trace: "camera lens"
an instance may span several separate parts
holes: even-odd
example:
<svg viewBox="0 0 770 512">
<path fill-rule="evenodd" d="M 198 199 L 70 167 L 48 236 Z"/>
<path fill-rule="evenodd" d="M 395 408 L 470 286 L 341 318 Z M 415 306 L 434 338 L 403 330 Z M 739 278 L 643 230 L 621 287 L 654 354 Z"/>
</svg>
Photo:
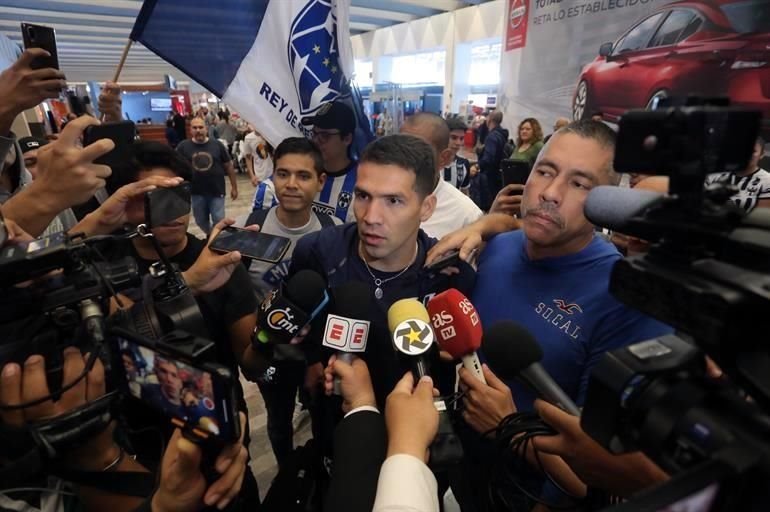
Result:
<svg viewBox="0 0 770 512">
<path fill-rule="evenodd" d="M 30 38 L 30 40 L 34 40 L 35 38 L 35 32 L 33 27 L 27 27 L 27 32 Z"/>
</svg>

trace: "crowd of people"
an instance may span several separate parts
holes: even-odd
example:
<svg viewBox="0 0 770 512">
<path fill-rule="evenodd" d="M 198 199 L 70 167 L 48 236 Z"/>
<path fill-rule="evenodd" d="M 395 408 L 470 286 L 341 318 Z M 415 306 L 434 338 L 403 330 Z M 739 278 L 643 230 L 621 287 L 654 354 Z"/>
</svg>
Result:
<svg viewBox="0 0 770 512">
<path fill-rule="evenodd" d="M 500 111 L 490 112 L 474 162 L 460 155 L 467 127 L 460 119 L 424 112 L 406 118 L 398 134 L 386 131 L 357 154 L 352 149 L 356 118 L 344 101 L 329 103 L 301 122 L 312 127 L 312 138 L 292 137 L 279 142 L 274 149 L 252 128 L 242 137 L 245 166 L 255 190 L 250 213 L 236 220 L 225 217 L 225 179 L 230 179 L 230 200 L 240 194 L 232 152 L 240 134 L 227 115 L 202 109 L 184 125 L 169 120 L 177 144 L 136 140 L 122 165 L 111 168 L 93 162 L 115 147 L 108 139 L 80 146 L 83 130 L 100 122 L 88 115 L 70 121 L 54 142 L 17 138 L 9 130 L 16 114 L 58 94 L 64 79 L 57 70 L 32 70 L 30 62 L 43 51 L 32 49 L 0 75 L 0 138 L 2 211 L 8 244 L 21 243 L 58 230 L 94 237 L 147 223 L 143 199 L 148 191 L 192 183 L 192 215 L 208 239 L 202 240 L 189 233 L 190 213 L 151 229 L 155 241 L 140 237 L 105 240 L 99 250 L 107 262 L 131 256 L 142 275 L 151 275 L 162 254 L 176 267 L 194 296 L 208 331 L 204 336 L 214 342 L 213 360 L 257 383 L 266 405 L 268 436 L 281 473 L 296 466 L 292 418 L 298 394 L 311 410 L 314 441 L 314 488 L 324 510 L 437 511 L 449 488 L 464 510 L 487 510 L 491 462 L 498 454 L 487 434 L 515 412 L 537 413 L 557 434 L 538 438 L 523 457 L 532 464 L 516 476 L 527 491 L 519 494 L 515 510 L 544 510 L 533 497 L 560 505 L 584 498 L 592 487 L 623 498 L 670 478 L 644 454 L 612 455 L 581 430 L 578 419 L 541 400 L 508 375 L 496 375 L 494 360 L 483 364 L 484 383 L 434 347 L 426 355 L 431 374 L 417 380 L 393 346 L 387 311 L 400 299 L 415 298 L 424 304 L 443 291 L 455 288 L 471 299 L 485 328 L 510 319 L 534 334 L 543 350 L 543 367 L 578 406 L 584 405 L 590 372 L 607 351 L 670 333 L 674 330 L 618 301 L 608 291 L 611 269 L 627 250 L 644 251 L 643 244 L 620 236 L 608 242 L 582 213 L 588 194 L 595 186 L 619 186 L 621 178 L 613 169 L 616 133 L 601 120 L 558 120 L 547 140 L 537 119 L 522 119 L 511 142 Z M 240 438 L 218 446 L 216 454 L 190 442 L 158 409 L 177 416 L 201 415 L 200 401 L 211 396 L 202 375 L 179 376 L 184 368 L 156 357 L 150 373 L 132 351 L 122 360 L 134 378 L 136 400 L 123 403 L 120 420 L 66 453 L 52 474 L 60 481 L 73 478 L 75 497 L 86 510 L 192 511 L 204 507 L 253 511 L 261 508 L 257 483 L 250 469 L 248 412 L 239 381 L 234 381 L 234 396 L 242 426 Z M 331 291 L 352 281 L 363 283 L 370 293 L 366 318 L 370 324 L 366 350 L 347 362 L 324 347 L 313 330 L 266 353 L 253 336 L 259 327 L 258 306 L 279 285 L 308 270 L 318 273 Z M 20 362 L 4 362 L 0 379 L 0 406 L 39 400 L 35 407 L 0 409 L 2 425 L 19 428 L 67 413 L 105 394 L 105 369 L 99 360 L 86 372 L 88 358 L 73 339 L 63 354 L 63 393 L 50 397 L 43 356 L 35 354 Z M 290 248 L 277 263 L 242 259 L 239 252 L 220 254 L 208 245 L 228 225 L 289 238 Z M 709 177 L 707 186 L 725 182 L 738 188 L 733 201 L 746 211 L 770 205 L 770 174 L 759 167 L 765 141 L 759 140 L 746 170 Z M 452 395 L 458 387 L 462 392 L 452 409 L 464 456 L 453 471 L 433 473 L 430 448 L 440 426 L 434 394 Z M 501 167 L 504 159 L 525 161 L 530 171 L 524 183 L 503 185 Z M 47 496 L 1 491 L 0 510 L 16 499 L 32 509 L 48 510 Z M 119 87 L 107 87 L 99 100 L 107 122 L 121 120 Z M 90 473 L 113 475 L 112 484 L 126 474 L 145 475 L 151 483 L 146 493 L 137 492 L 130 482 L 110 487 Z M 440 273 L 430 270 L 430 264 L 456 248 L 461 259 Z M 140 288 L 120 292 L 120 305 L 141 301 Z M 101 194 L 93 209 L 78 217 L 71 210 Z M 657 177 L 632 176 L 635 187 L 652 186 Z M 288 500 L 274 510 L 288 510 L 298 491 L 291 486 Z M 334 380 L 339 379 L 341 398 L 333 397 Z"/>
</svg>

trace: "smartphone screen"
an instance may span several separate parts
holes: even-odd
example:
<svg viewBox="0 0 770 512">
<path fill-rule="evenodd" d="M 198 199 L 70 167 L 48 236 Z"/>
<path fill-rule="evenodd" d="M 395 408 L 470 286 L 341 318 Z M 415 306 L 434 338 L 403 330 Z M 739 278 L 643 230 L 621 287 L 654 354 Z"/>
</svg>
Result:
<svg viewBox="0 0 770 512">
<path fill-rule="evenodd" d="M 210 365 L 200 368 L 170 357 L 134 341 L 119 337 L 118 342 L 124 377 L 123 387 L 130 395 L 170 418 L 172 422 L 180 426 L 185 425 L 202 438 L 212 435 L 225 440 L 233 440 L 239 438 L 240 420 L 234 407 L 232 379 L 223 376 L 222 372 L 229 373 L 225 368 L 217 365 Z"/>
<path fill-rule="evenodd" d="M 49 52 L 50 57 L 39 57 L 33 60 L 31 64 L 32 69 L 37 69 L 52 68 L 59 69 L 59 65 L 55 31 L 52 27 L 38 25 L 26 23 L 21 23 L 21 29 L 25 49 L 34 48 L 41 48 Z"/>
<path fill-rule="evenodd" d="M 167 188 L 160 187 L 145 194 L 145 220 L 150 228 L 164 225 L 190 213 L 191 207 L 191 186 L 190 182 L 184 182 L 175 187 Z"/>
<path fill-rule="evenodd" d="M 111 139 L 114 143 L 116 148 L 94 160 L 95 163 L 108 166 L 114 169 L 127 161 L 130 157 L 130 148 L 134 141 L 136 131 L 134 123 L 130 121 L 123 121 L 115 123 L 107 123 L 99 125 L 92 125 L 85 128 L 83 136 L 83 146 L 85 147 L 100 139 Z"/>
<path fill-rule="evenodd" d="M 291 240 L 287 238 L 238 228 L 229 227 L 222 230 L 215 240 L 211 243 L 210 248 L 215 251 L 226 253 L 238 250 L 245 257 L 252 259 L 276 263 L 280 261 L 291 244 Z"/>
<path fill-rule="evenodd" d="M 529 177 L 530 169 L 529 163 L 525 161 L 513 160 L 506 159 L 501 162 L 502 175 L 503 179 L 503 186 L 506 186 L 510 184 L 517 184 L 524 185 Z"/>
</svg>

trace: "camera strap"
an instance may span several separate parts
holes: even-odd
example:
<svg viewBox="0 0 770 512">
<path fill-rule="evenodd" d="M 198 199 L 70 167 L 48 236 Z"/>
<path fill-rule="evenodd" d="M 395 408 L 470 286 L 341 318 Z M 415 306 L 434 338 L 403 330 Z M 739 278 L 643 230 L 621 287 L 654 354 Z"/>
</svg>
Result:
<svg viewBox="0 0 770 512">
<path fill-rule="evenodd" d="M 46 458 L 55 459 L 68 451 L 85 443 L 103 431 L 113 419 L 111 407 L 118 394 L 114 391 L 104 395 L 98 399 L 54 418 L 30 424 L 29 429 L 36 444 Z"/>
</svg>

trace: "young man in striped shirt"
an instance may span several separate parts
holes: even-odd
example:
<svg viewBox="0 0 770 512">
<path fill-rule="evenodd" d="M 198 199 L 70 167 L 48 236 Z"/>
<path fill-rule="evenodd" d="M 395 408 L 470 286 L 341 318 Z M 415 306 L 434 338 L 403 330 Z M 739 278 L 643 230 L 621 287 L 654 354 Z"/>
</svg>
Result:
<svg viewBox="0 0 770 512">
<path fill-rule="evenodd" d="M 313 206 L 314 211 L 335 216 L 343 222 L 356 222 L 352 205 L 358 166 L 358 161 L 351 159 L 350 150 L 356 125 L 354 111 L 340 100 L 322 106 L 314 116 L 303 118 L 302 123 L 307 126 L 313 125 L 313 141 L 319 148 L 322 154 L 327 178 L 323 188 L 316 197 Z"/>
<path fill-rule="evenodd" d="M 745 170 L 736 173 L 726 172 L 712 174 L 707 177 L 705 183 L 707 187 L 718 184 L 735 186 L 738 191 L 730 198 L 737 206 L 743 209 L 748 213 L 757 207 L 770 207 L 770 172 L 759 167 L 759 161 L 764 156 L 765 141 L 759 136 L 755 142 L 753 154 Z"/>
<path fill-rule="evenodd" d="M 452 152 L 453 156 L 451 163 L 443 169 L 443 179 L 468 196 L 470 184 L 470 170 L 471 164 L 468 160 L 459 156 L 458 153 L 463 148 L 465 133 L 468 126 L 458 117 L 451 117 L 446 121 L 450 131 L 450 135 L 449 148 Z"/>
</svg>

